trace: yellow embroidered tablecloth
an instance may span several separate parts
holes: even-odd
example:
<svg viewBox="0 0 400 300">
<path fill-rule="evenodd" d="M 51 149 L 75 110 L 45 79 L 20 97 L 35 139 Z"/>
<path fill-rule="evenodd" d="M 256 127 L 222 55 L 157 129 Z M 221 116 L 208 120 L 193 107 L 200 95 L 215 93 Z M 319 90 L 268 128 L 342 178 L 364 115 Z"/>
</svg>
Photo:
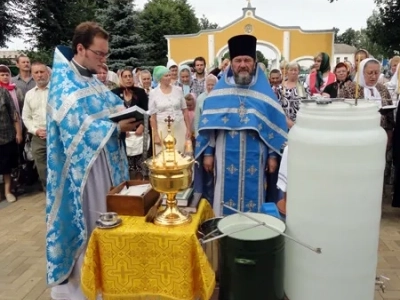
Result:
<svg viewBox="0 0 400 300">
<path fill-rule="evenodd" d="M 213 216 L 212 208 L 204 198 L 199 205 L 198 213 L 192 215 L 193 220 L 190 224 L 174 227 L 164 227 L 145 222 L 144 217 L 121 217 L 123 224 L 115 229 L 94 229 L 88 244 L 82 269 L 81 282 L 83 292 L 89 300 L 95 300 L 97 295 L 101 292 L 103 300 L 142 299 L 179 300 L 193 300 L 198 299 L 207 300 L 211 298 L 215 285 L 215 275 L 199 242 L 196 234 L 199 224 Z"/>
</svg>

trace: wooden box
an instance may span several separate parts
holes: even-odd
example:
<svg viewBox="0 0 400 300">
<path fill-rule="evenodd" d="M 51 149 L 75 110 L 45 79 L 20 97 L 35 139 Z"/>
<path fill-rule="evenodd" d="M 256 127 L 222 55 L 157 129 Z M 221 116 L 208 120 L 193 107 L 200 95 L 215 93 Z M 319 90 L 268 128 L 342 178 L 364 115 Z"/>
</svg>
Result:
<svg viewBox="0 0 400 300">
<path fill-rule="evenodd" d="M 127 187 L 136 185 L 140 185 L 149 183 L 149 181 L 139 180 L 131 180 L 122 183 L 116 187 L 111 188 L 110 192 L 107 195 L 106 199 L 108 212 L 115 212 L 120 215 L 133 216 L 145 216 L 149 210 L 156 202 L 160 195 L 156 190 L 152 189 L 142 196 L 119 195 L 118 193 L 126 186 Z"/>
</svg>

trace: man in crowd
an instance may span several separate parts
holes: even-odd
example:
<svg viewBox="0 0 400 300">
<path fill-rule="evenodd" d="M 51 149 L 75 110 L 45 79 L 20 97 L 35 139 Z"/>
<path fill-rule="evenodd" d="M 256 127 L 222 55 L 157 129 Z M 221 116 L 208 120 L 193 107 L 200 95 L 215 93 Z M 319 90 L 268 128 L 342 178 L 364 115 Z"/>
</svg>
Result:
<svg viewBox="0 0 400 300">
<path fill-rule="evenodd" d="M 19 70 L 19 74 L 16 76 L 12 78 L 12 82 L 22 91 L 24 96 L 25 96 L 28 91 L 36 86 L 36 84 L 31 74 L 31 66 L 30 59 L 24 54 L 22 54 L 17 57 L 16 65 Z"/>
<path fill-rule="evenodd" d="M 282 82 L 282 76 L 280 70 L 276 69 L 274 69 L 270 71 L 269 76 L 269 80 L 271 87 L 272 88 L 275 93 L 277 89 Z"/>
<path fill-rule="evenodd" d="M 249 35 L 240 35 L 232 38 L 228 41 L 231 63 L 231 67 L 226 73 L 224 79 L 219 81 L 204 102 L 203 111 L 200 119 L 199 132 L 196 142 L 196 160 L 203 160 L 203 166 L 206 171 L 216 174 L 213 209 L 216 215 L 224 215 L 231 214 L 232 210 L 225 208 L 224 204 L 240 211 L 259 211 L 266 198 L 266 168 L 270 172 L 274 172 L 277 168 L 277 158 L 287 138 L 287 132 L 286 117 L 271 88 L 266 77 L 256 62 L 256 37 Z"/>
<path fill-rule="evenodd" d="M 194 61 L 194 70 L 195 70 L 192 81 L 192 92 L 197 95 L 195 96 L 197 97 L 205 91 L 205 81 L 206 71 L 205 73 L 206 66 L 206 62 L 204 58 L 202 57 L 196 57 Z"/>
<path fill-rule="evenodd" d="M 72 41 L 72 49 L 60 46 L 55 50 L 47 110 L 47 143 L 48 147 L 47 172 L 47 205 L 46 209 L 47 223 L 46 248 L 47 256 L 47 281 L 52 288 L 52 299 L 85 300 L 80 288 L 80 272 L 87 243 L 100 212 L 106 212 L 106 195 L 110 188 L 128 179 L 128 168 L 126 155 L 119 140 L 119 133 L 131 131 L 136 127 L 133 119 L 122 120 L 117 124 L 109 121 L 109 115 L 117 111 L 121 101 L 93 75 L 97 74 L 109 55 L 109 34 L 97 24 L 92 22 L 86 22 L 77 26 Z"/>
<path fill-rule="evenodd" d="M 33 89 L 29 90 L 26 94 L 22 114 L 22 119 L 28 131 L 32 136 L 31 144 L 32 150 L 32 154 L 38 173 L 41 182 L 44 190 L 46 189 L 47 150 L 46 141 L 46 109 L 49 89 L 48 84 L 50 75 L 46 65 L 39 62 L 32 63 L 32 75 L 36 85 Z"/>
</svg>

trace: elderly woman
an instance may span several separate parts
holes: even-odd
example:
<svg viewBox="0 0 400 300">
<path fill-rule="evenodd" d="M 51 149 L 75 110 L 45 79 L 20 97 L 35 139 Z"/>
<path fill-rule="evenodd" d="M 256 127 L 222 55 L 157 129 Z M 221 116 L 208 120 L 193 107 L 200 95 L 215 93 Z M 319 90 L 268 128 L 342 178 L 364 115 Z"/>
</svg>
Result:
<svg viewBox="0 0 400 300">
<path fill-rule="evenodd" d="M 140 73 L 139 82 L 139 87 L 145 90 L 145 91 L 148 96 L 152 88 L 152 77 L 150 71 L 146 70 L 142 70 Z"/>
<path fill-rule="evenodd" d="M 320 52 L 314 59 L 314 66 L 317 72 L 310 73 L 306 80 L 306 85 L 308 86 L 311 95 L 315 95 L 322 94 L 326 86 L 336 81 L 335 75 L 331 71 L 330 62 L 330 58 L 328 54 L 324 52 Z"/>
<path fill-rule="evenodd" d="M 204 92 L 198 96 L 196 103 L 194 121 L 193 120 L 194 124 L 193 123 L 195 138 L 198 134 L 198 130 L 200 117 L 202 113 L 204 101 L 215 85 L 218 81 L 218 79 L 215 75 L 211 74 L 210 74 L 206 76 L 205 83 L 205 92 Z"/>
<path fill-rule="evenodd" d="M 296 62 L 292 62 L 287 64 L 285 69 L 286 79 L 282 83 L 276 90 L 279 102 L 281 103 L 282 107 L 285 112 L 287 119 L 288 128 L 291 128 L 294 124 L 296 120 L 297 113 L 299 109 L 300 105 L 300 100 L 303 99 L 309 98 L 310 92 L 300 83 L 299 79 L 300 65 Z"/>
<path fill-rule="evenodd" d="M 392 105 L 392 102 L 390 94 L 387 88 L 382 84 L 378 83 L 380 72 L 381 65 L 379 61 L 373 58 L 367 58 L 362 61 L 359 66 L 360 70 L 359 76 L 358 97 L 361 99 L 374 100 L 378 102 L 380 106 Z M 357 85 L 354 81 L 344 86 L 342 91 L 339 92 L 339 97 L 343 98 L 354 99 L 356 95 L 356 91 Z M 388 114 L 386 115 L 382 115 L 381 122 L 381 126 L 387 131 L 390 142 L 394 123 L 394 118 L 392 114 Z"/>
<path fill-rule="evenodd" d="M 171 78 L 169 69 L 163 66 L 158 66 L 154 68 L 153 74 L 153 78 L 159 83 L 157 87 L 150 92 L 149 99 L 149 110 L 151 114 L 151 126 L 153 130 L 154 138 L 154 143 L 156 144 L 155 155 L 159 153 L 162 149 L 162 142 L 161 138 L 165 138 L 167 134 L 168 117 L 173 118 L 172 131 L 176 140 L 176 149 L 179 151 L 184 152 L 185 144 L 186 139 L 190 139 L 192 134 L 190 123 L 188 115 L 186 101 L 184 98 L 182 90 L 178 87 L 171 85 Z"/>
<path fill-rule="evenodd" d="M 339 91 L 344 88 L 345 84 L 350 82 L 352 81 L 350 77 L 350 69 L 349 69 L 347 64 L 343 62 L 339 62 L 335 67 L 334 69 L 334 73 L 336 77 L 336 81 L 326 86 L 322 95 L 326 97 L 333 98 L 337 98 L 338 96 Z"/>
<path fill-rule="evenodd" d="M 105 85 L 111 90 L 116 88 L 118 87 L 116 83 L 113 82 L 108 79 L 109 75 L 109 69 L 107 65 L 106 64 L 102 64 L 99 73 L 97 74 L 97 78 Z"/>
<path fill-rule="evenodd" d="M 378 81 L 380 74 L 381 65 L 379 61 L 373 58 L 367 58 L 360 63 L 359 70 L 359 78 L 358 95 L 360 99 L 374 100 L 381 106 L 392 105 L 391 95 L 386 87 Z M 394 127 L 394 116 L 392 111 L 381 115 L 381 126 L 386 130 L 388 138 L 387 155 L 387 163 L 385 171 L 385 181 L 390 180 L 391 166 L 392 162 L 391 155 L 392 136 Z M 354 99 L 356 95 L 357 83 L 353 82 L 347 84 L 339 95 L 339 97 Z"/>
<path fill-rule="evenodd" d="M 184 95 L 185 96 L 191 92 L 192 81 L 191 70 L 189 66 L 187 65 L 183 65 L 179 67 L 178 74 L 178 81 L 177 86 L 181 87 Z"/>
<path fill-rule="evenodd" d="M 11 203 L 16 201 L 16 197 L 11 193 L 11 171 L 18 166 L 18 159 L 19 153 L 17 144 L 22 143 L 22 125 L 20 115 L 20 108 L 22 108 L 22 104 L 18 101 L 16 89 L 15 85 L 10 83 L 11 75 L 10 71 L 7 66 L 1 65 L 0 68 L 0 175 L 3 175 L 5 196 L 7 201 Z"/>
</svg>

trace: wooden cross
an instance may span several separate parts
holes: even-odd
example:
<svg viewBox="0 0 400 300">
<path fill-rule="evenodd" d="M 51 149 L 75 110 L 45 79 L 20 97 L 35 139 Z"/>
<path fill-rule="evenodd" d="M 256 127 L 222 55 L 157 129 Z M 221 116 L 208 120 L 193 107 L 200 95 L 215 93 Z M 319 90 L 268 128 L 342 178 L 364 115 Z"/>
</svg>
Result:
<svg viewBox="0 0 400 300">
<path fill-rule="evenodd" d="M 174 122 L 174 118 L 173 120 L 169 115 L 164 121 L 168 123 L 168 127 L 169 127 L 172 125 L 170 124 Z"/>
</svg>

